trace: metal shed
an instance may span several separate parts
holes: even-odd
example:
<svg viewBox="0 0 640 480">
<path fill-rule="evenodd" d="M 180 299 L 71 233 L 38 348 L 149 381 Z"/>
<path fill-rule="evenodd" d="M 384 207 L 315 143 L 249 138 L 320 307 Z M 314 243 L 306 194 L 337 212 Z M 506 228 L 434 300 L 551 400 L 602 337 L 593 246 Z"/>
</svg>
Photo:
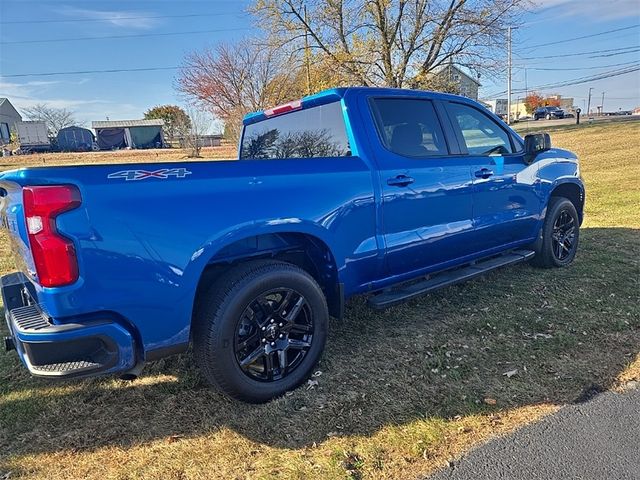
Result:
<svg viewBox="0 0 640 480">
<path fill-rule="evenodd" d="M 165 146 L 162 130 L 165 122 L 161 119 L 151 119 L 149 120 L 93 121 L 91 126 L 95 131 L 99 148 L 105 150 L 123 148 L 143 149 L 148 148 L 161 148 Z"/>
<path fill-rule="evenodd" d="M 57 138 L 57 148 L 62 151 L 91 151 L 95 142 L 95 138 L 93 132 L 85 128 L 74 126 L 69 126 L 58 131 Z"/>
</svg>

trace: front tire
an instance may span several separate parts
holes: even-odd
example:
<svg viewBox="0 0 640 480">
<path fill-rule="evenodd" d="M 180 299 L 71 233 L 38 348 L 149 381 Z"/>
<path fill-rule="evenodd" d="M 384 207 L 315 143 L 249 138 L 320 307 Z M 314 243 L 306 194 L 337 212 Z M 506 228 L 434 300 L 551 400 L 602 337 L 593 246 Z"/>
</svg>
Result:
<svg viewBox="0 0 640 480">
<path fill-rule="evenodd" d="M 531 263 L 542 268 L 563 267 L 573 262 L 577 251 L 579 240 L 579 218 L 575 207 L 571 201 L 564 197 L 551 197 L 548 206 L 540 237 L 536 243 L 535 248 L 536 253 Z"/>
<path fill-rule="evenodd" d="M 231 397 L 251 403 L 262 403 L 279 396 L 303 383 L 309 377 L 325 346 L 329 314 L 325 297 L 319 285 L 307 272 L 292 264 L 268 260 L 243 263 L 225 274 L 204 293 L 195 314 L 193 338 L 196 361 L 206 380 Z"/>
</svg>

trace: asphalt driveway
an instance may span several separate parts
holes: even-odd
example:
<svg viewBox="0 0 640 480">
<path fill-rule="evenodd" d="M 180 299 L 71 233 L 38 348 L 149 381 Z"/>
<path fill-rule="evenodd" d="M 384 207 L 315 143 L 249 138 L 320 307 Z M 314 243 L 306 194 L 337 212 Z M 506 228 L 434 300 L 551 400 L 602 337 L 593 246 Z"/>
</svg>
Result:
<svg viewBox="0 0 640 480">
<path fill-rule="evenodd" d="M 524 427 L 511 435 L 497 439 L 477 448 L 461 459 L 453 463 L 446 469 L 431 477 L 430 480 L 521 480 L 640 480 L 640 387 L 634 384 L 622 393 L 608 392 L 597 396 L 588 402 L 564 407 L 557 413 L 537 423 Z"/>
</svg>

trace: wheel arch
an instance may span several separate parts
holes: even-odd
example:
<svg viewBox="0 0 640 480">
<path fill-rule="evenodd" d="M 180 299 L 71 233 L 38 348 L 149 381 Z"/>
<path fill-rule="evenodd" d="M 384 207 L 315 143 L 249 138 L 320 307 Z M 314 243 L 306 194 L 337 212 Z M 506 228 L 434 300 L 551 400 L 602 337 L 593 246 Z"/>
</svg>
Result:
<svg viewBox="0 0 640 480">
<path fill-rule="evenodd" d="M 576 209 L 581 223 L 582 223 L 584 215 L 584 204 L 585 198 L 583 186 L 575 182 L 566 181 L 558 184 L 550 191 L 549 200 L 553 197 L 564 197 L 571 201 Z"/>
<path fill-rule="evenodd" d="M 344 296 L 342 286 L 338 278 L 338 266 L 334 253 L 326 241 L 318 236 L 311 233 L 291 230 L 281 230 L 262 233 L 256 232 L 235 238 L 209 254 L 207 261 L 204 265 L 197 283 L 193 306 L 193 312 L 197 307 L 199 298 L 205 288 L 230 269 L 246 261 L 260 259 L 274 259 L 293 264 L 301 268 L 311 275 L 321 287 L 327 300 L 330 314 L 337 318 L 342 318 L 344 307 Z"/>
</svg>

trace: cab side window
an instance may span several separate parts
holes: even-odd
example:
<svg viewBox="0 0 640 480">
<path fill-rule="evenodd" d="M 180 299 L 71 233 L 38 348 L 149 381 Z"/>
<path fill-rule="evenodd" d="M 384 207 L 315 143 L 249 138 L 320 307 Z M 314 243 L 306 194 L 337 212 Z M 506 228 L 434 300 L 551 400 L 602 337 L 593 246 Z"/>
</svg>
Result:
<svg viewBox="0 0 640 480">
<path fill-rule="evenodd" d="M 396 154 L 408 157 L 423 158 L 449 154 L 441 127 L 432 102 L 427 100 L 407 98 L 374 98 L 372 102 L 372 108 L 376 122 L 376 126 L 382 142 L 386 149 Z"/>
<path fill-rule="evenodd" d="M 487 115 L 476 109 L 467 105 L 456 103 L 449 103 L 447 107 L 449 111 L 452 121 L 459 127 L 467 149 L 469 154 L 474 155 L 502 155 L 514 153 L 509 135 L 498 123 Z"/>
</svg>

